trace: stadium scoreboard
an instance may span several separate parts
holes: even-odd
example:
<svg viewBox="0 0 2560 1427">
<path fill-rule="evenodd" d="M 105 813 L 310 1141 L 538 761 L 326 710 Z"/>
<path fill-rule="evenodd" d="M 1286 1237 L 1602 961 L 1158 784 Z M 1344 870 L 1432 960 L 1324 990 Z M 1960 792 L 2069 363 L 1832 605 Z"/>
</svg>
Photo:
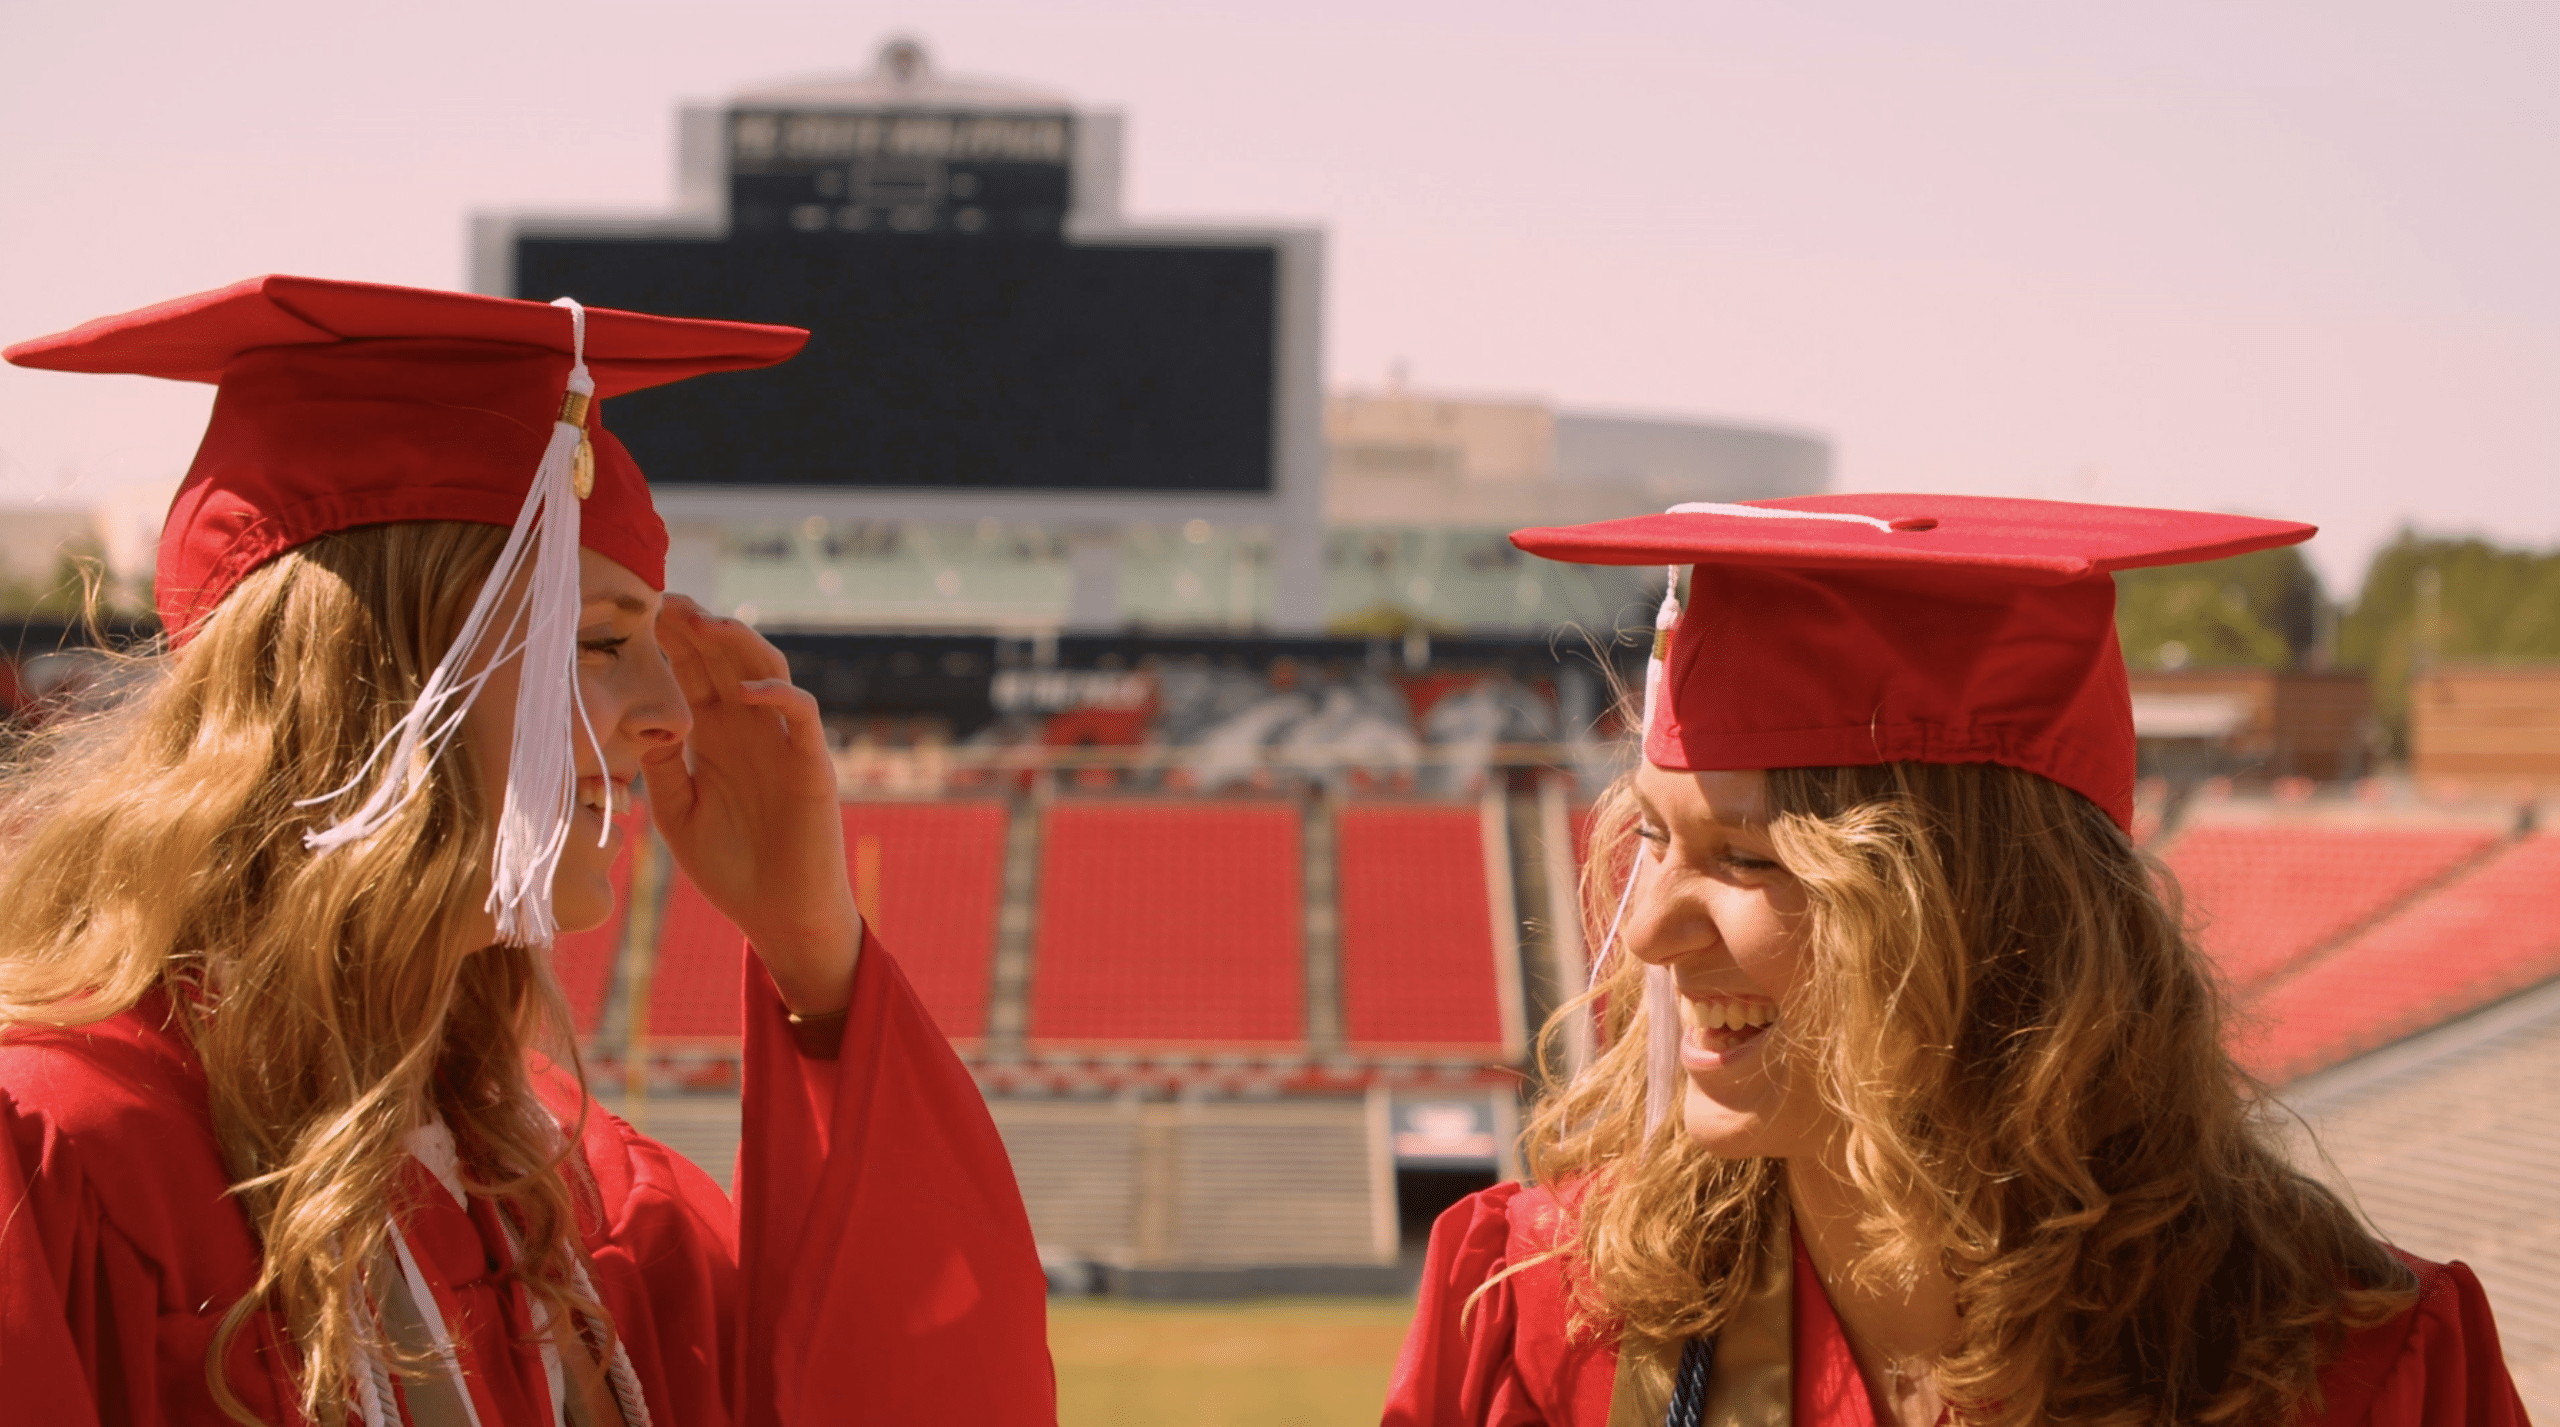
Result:
<svg viewBox="0 0 2560 1427">
<path fill-rule="evenodd" d="M 767 108 L 740 108 L 725 116 L 732 230 L 746 235 L 840 232 L 1059 237 L 1070 206 L 1075 116 L 1064 112 L 797 112 Z"/>
<path fill-rule="evenodd" d="M 715 485 L 1261 493 L 1273 488 L 1275 254 L 1269 247 L 849 239 L 837 234 L 813 241 L 521 238 L 516 261 L 519 294 L 569 293 L 598 306 L 806 326 L 813 334 L 802 355 L 771 370 L 719 375 L 615 398 L 604 417 L 658 482 Z"/>
<path fill-rule="evenodd" d="M 604 417 L 662 486 L 1271 497 L 1276 491 L 1283 265 L 1278 235 L 1153 232 L 1076 223 L 1080 115 L 1034 104 L 795 104 L 749 95 L 717 115 L 725 222 L 696 230 L 542 222 L 513 229 L 507 291 L 539 300 L 566 293 L 592 305 L 803 326 L 813 333 L 802 355 L 772 370 L 719 376 L 615 398 Z"/>
</svg>

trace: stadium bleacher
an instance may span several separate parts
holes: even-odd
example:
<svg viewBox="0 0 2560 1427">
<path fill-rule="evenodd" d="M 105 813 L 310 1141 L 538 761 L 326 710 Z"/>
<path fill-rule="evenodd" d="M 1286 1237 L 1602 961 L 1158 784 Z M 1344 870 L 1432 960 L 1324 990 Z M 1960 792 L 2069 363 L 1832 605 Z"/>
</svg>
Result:
<svg viewBox="0 0 2560 1427">
<path fill-rule="evenodd" d="M 1002 801 L 968 800 L 936 803 L 846 803 L 842 808 L 848 870 L 856 898 L 944 1033 L 964 1045 L 983 1036 L 1003 864 L 1007 809 Z M 653 965 L 648 1029 L 651 1040 L 688 1048 L 730 1048 L 741 1034 L 739 987 L 743 936 L 679 871 L 673 879 Z"/>
<path fill-rule="evenodd" d="M 2240 1043 L 2244 1060 L 2261 1077 L 2282 1083 L 2435 1026 L 2560 974 L 2560 835 L 2542 832 L 2505 842 L 2442 886 L 2415 898 L 2344 943 L 2266 988 L 2251 1006 L 2256 1022 Z"/>
<path fill-rule="evenodd" d="M 1003 873 L 1009 807 L 997 799 L 943 802 L 853 803 L 844 807 L 845 842 L 857 898 L 944 1034 L 965 1045 L 984 1037 Z"/>
<path fill-rule="evenodd" d="M 1301 1046 L 1306 1036 L 1301 816 L 1293 801 L 1057 801 L 1045 813 L 1037 906 L 1037 958 L 1031 990 L 1029 1036 L 1034 1047 L 1220 1047 L 1269 1049 Z"/>
<path fill-rule="evenodd" d="M 1511 939 L 1496 940 L 1484 812 L 1478 804 L 1351 804 L 1342 807 L 1335 820 L 1345 1040 L 1357 1048 L 1425 1047 L 1476 1051 L 1494 1058 L 1518 1038 L 1517 1027 L 1506 1027 L 1501 986 L 1506 974 L 1516 980 L 1518 969 L 1501 967 Z"/>
<path fill-rule="evenodd" d="M 2189 923 L 2232 987 L 2245 992 L 2282 973 L 2303 956 L 2335 943 L 2486 852 L 2499 841 L 2496 832 L 2476 827 L 2336 826 L 2272 823 L 2197 827 L 2175 836 L 2164 857 L 2186 897 Z"/>
<path fill-rule="evenodd" d="M 678 871 L 672 879 L 650 976 L 646 1032 L 652 1048 L 732 1049 L 742 1036 L 741 978 L 745 945 L 743 934 L 708 901 L 690 879 Z"/>
<path fill-rule="evenodd" d="M 1521 945 L 1493 877 L 1513 875 L 1494 803 L 1419 800 L 1146 796 L 1071 797 L 1033 806 L 1002 798 L 846 803 L 848 872 L 857 896 L 947 1035 L 976 1060 L 1004 997 L 996 972 L 1011 822 L 1036 806 L 1037 838 L 1009 1056 L 1103 1071 L 1051 1087 L 1109 1089 L 1112 1067 L 1160 1062 L 1199 1075 L 1238 1057 L 1301 1089 L 1356 1089 L 1381 1067 L 1414 1063 L 1491 1068 L 1518 1061 Z M 2219 965 L 2242 1017 L 2235 1041 L 2252 1070 L 2279 1084 L 2560 974 L 2560 836 L 2519 836 L 2475 819 L 2250 815 L 2172 829 L 2164 852 L 2205 950 Z M 682 1055 L 735 1054 L 741 938 L 683 876 L 668 877 L 644 1025 L 652 1051 Z M 557 972 L 581 1036 L 595 1038 L 607 1017 L 625 923 L 561 938 Z M 1309 895 L 1330 899 L 1337 967 L 1328 1005 L 1310 1006 Z M 1310 816 L 1330 819 L 1331 886 L 1305 876 Z M 1332 1051 L 1309 1039 L 1330 1014 L 1340 1030 Z M 627 855 L 613 870 L 618 893 L 631 882 Z M 1577 845 L 1587 831 L 1587 810 L 1569 819 Z"/>
</svg>

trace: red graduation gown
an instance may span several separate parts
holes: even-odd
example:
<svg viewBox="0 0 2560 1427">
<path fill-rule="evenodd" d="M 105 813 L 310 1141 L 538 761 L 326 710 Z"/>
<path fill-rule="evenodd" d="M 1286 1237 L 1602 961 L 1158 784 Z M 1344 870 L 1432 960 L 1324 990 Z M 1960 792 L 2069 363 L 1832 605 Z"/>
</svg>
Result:
<svg viewBox="0 0 2560 1427">
<path fill-rule="evenodd" d="M 1384 1427 L 1606 1427 L 1617 1366 L 1614 1338 L 1567 1335 L 1566 1281 L 1557 1262 L 1541 1262 L 1492 1286 L 1467 1309 L 1468 1297 L 1511 1262 L 1542 1252 L 1556 1240 L 1561 1211 L 1547 1191 L 1506 1183 L 1472 1196 L 1448 1210 L 1434 1226 L 1417 1312 L 1399 1358 L 1383 1419 Z M 2420 1302 L 2399 1317 L 2356 1335 L 2322 1377 L 2324 1410 L 2302 1420 L 2317 1427 L 2414 1427 L 2415 1423 L 2526 1427 L 2526 1416 L 2507 1372 L 2484 1293 L 2467 1267 L 2411 1261 L 2422 1281 Z M 1797 1427 L 1874 1427 L 1876 1418 L 1844 1336 L 1800 1245 L 1794 1295 L 1793 1420 Z"/>
<path fill-rule="evenodd" d="M 598 1193 L 580 1223 L 595 1275 L 660 1427 L 779 1423 L 1052 1424 L 1055 1386 L 1045 1343 L 1045 1284 L 1010 1165 L 977 1089 L 884 949 L 871 942 L 860 957 L 840 1060 L 804 1058 L 759 963 L 748 957 L 743 1136 L 734 1202 L 687 1160 L 591 1105 L 580 1150 Z M 206 1384 L 205 1353 L 225 1311 L 254 1284 L 260 1257 L 213 1141 L 202 1068 L 158 996 L 109 1021 L 67 1031 L 19 1027 L 0 1035 L 0 1424 L 214 1427 L 225 1422 Z M 539 1353 L 524 1342 L 524 1300 L 503 1283 L 504 1233 L 482 1203 L 463 1211 L 417 1166 L 401 1222 L 461 1350 L 485 1427 L 531 1427 L 553 1421 Z M 263 1421 L 292 1421 L 292 1349 L 264 1312 L 233 1339 L 228 1381 Z M 578 1093 L 566 1074 L 547 1069 L 541 1087 L 568 1122 Z"/>
</svg>

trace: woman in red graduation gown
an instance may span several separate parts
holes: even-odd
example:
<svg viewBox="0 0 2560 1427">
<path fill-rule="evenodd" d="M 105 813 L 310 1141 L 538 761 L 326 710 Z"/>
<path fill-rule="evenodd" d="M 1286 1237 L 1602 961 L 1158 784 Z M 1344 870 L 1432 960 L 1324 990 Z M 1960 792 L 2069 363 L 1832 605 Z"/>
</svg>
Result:
<svg viewBox="0 0 2560 1427">
<path fill-rule="evenodd" d="M 1681 508 L 1659 517 L 1515 536 L 1533 554 L 1598 563 L 1692 566 L 1687 613 L 1666 597 L 1645 695 L 1645 759 L 1598 807 L 1585 882 L 1601 958 L 1591 993 L 1559 1019 L 1600 1013 L 1607 1043 L 1536 1110 L 1526 1148 L 1536 1187 L 1502 1185 L 1454 1206 L 1435 1227 L 1420 1302 L 1384 1416 L 1390 1427 L 1972 1423 L 2523 1423 L 2486 1303 L 2470 1271 L 2397 1254 L 2274 1147 L 2253 1089 L 2221 1048 L 2224 1013 L 2209 971 L 2130 834 L 2135 754 L 2124 663 L 2114 637 L 2112 569 L 2216 558 L 2308 538 L 2309 527 L 2231 517 L 1978 498 L 1869 495 Z"/>
<path fill-rule="evenodd" d="M 797 351 L 804 332 L 346 283 L 265 277 L 11 348 L 18 364 L 218 382 L 209 431 L 166 522 L 155 594 L 175 652 L 140 664 L 118 708 L 53 724 L 0 796 L 0 1423 L 387 1424 L 1032 1423 L 1054 1420 L 1041 1275 L 1003 1150 L 973 1084 L 852 907 L 817 709 L 754 631 L 662 593 L 667 538 L 636 465 L 596 422 L 603 398 L 697 373 L 765 366 Z M 745 1125 L 734 1202 L 691 1165 L 586 1099 L 546 958 L 551 935 L 607 919 L 620 809 L 638 781 L 682 870 L 745 931 Z"/>
</svg>

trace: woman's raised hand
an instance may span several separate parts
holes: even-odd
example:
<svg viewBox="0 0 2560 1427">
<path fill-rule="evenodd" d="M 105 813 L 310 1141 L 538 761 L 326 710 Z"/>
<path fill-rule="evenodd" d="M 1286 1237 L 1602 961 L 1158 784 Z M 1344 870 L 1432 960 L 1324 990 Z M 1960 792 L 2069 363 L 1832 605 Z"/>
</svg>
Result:
<svg viewBox="0 0 2560 1427">
<path fill-rule="evenodd" d="M 643 766 L 654 819 L 680 866 L 713 905 L 746 932 L 789 1008 L 805 1016 L 832 1013 L 848 1003 L 861 926 L 847 876 L 835 779 L 814 697 L 790 683 L 785 657 L 747 624 L 708 613 L 686 596 L 669 594 L 656 630 L 694 718 L 690 743 L 653 752 Z"/>
</svg>

